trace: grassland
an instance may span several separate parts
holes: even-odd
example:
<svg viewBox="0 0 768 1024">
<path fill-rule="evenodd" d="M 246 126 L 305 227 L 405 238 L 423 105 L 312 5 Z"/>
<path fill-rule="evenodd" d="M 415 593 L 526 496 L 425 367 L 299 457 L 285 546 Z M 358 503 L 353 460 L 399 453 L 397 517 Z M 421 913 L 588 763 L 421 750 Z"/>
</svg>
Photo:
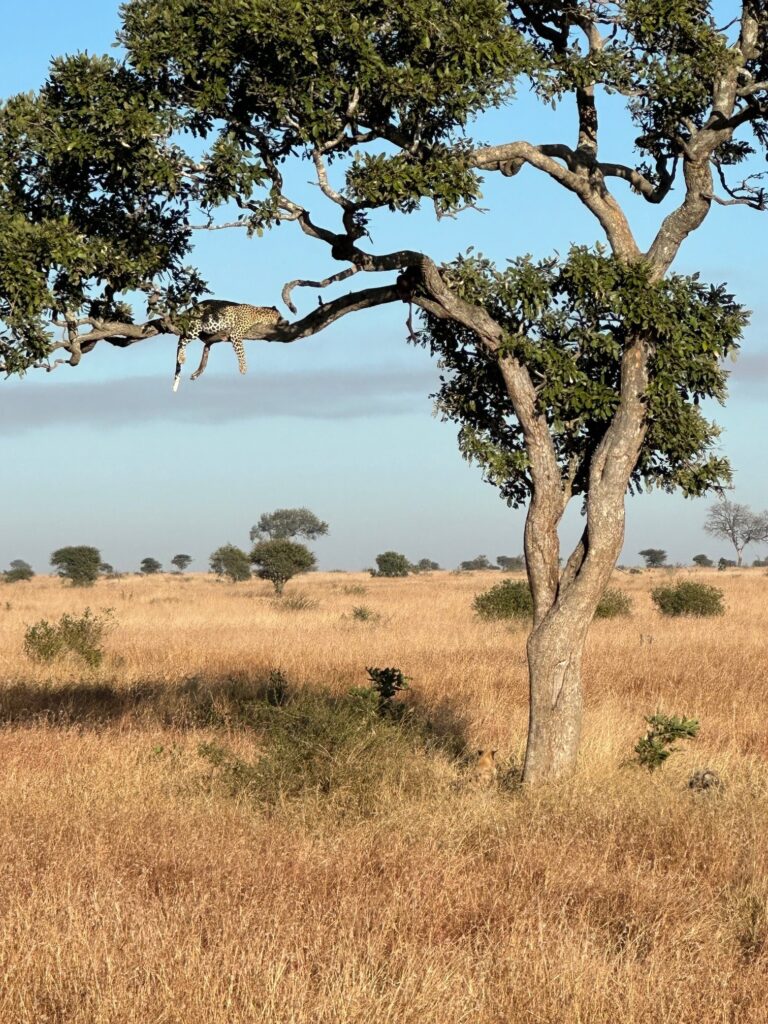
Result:
<svg viewBox="0 0 768 1024">
<path fill-rule="evenodd" d="M 336 767 L 344 784 L 260 802 L 200 754 L 201 744 L 221 745 L 235 762 L 259 764 L 265 738 L 240 713 L 252 688 L 278 668 L 293 687 L 340 695 L 366 682 L 365 665 L 397 665 L 412 678 L 411 700 L 441 735 L 468 748 L 496 746 L 506 764 L 520 762 L 526 729 L 524 631 L 474 619 L 471 597 L 497 579 L 497 574 L 434 575 L 398 580 L 316 573 L 288 585 L 317 603 L 304 611 L 280 610 L 265 582 L 225 585 L 205 576 L 114 579 L 83 592 L 46 578 L 0 587 L 0 1017 L 3 1024 L 464 1024 L 635 1024 L 763 1024 L 768 1008 L 768 575 L 754 570 L 697 575 L 726 589 L 727 614 L 716 620 L 661 620 L 648 596 L 658 574 L 615 577 L 634 598 L 633 618 L 594 623 L 585 667 L 586 713 L 582 761 L 575 778 L 539 792 L 472 788 L 445 745 L 394 744 L 371 802 L 352 801 L 360 752 Z M 25 625 L 88 607 L 115 609 L 105 660 L 96 670 L 68 661 L 38 666 L 22 654 Z M 654 774 L 622 767 L 643 729 L 643 716 L 658 709 L 700 718 L 701 734 Z M 685 785 L 692 770 L 714 767 L 726 782 L 720 793 L 694 794 Z M 356 605 L 375 613 L 365 622 L 352 617 Z"/>
</svg>

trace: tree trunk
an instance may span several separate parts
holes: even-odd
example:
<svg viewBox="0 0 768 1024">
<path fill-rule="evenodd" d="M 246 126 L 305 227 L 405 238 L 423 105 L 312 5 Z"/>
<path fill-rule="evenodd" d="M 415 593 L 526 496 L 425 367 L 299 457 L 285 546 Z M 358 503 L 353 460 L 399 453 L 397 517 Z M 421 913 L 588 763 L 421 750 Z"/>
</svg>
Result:
<svg viewBox="0 0 768 1024">
<path fill-rule="evenodd" d="M 582 709 L 581 666 L 589 621 L 563 610 L 553 609 L 543 622 L 532 631 L 527 644 L 530 689 L 528 734 L 523 777 L 526 783 L 535 784 L 570 773 L 575 765 L 580 744 Z"/>
<path fill-rule="evenodd" d="M 553 571 L 557 579 L 557 532 L 567 496 L 563 494 L 561 502 L 532 499 L 526 522 L 525 541 L 529 578 L 534 599 L 534 626 L 527 644 L 530 692 L 528 737 L 523 777 L 525 784 L 536 784 L 566 775 L 575 769 L 580 740 L 582 712 L 581 666 L 588 629 L 620 553 L 624 538 L 626 492 L 646 431 L 644 395 L 647 384 L 647 349 L 641 338 L 629 343 L 622 359 L 621 404 L 591 460 L 586 505 L 586 525 L 581 539 L 570 557 L 553 590 L 551 586 Z"/>
</svg>

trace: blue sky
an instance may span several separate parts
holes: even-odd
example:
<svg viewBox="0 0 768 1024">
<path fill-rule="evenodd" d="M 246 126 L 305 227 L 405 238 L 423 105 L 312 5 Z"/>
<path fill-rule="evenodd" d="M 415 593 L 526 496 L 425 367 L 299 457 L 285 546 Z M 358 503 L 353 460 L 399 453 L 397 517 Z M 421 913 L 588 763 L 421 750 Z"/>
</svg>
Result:
<svg viewBox="0 0 768 1024">
<path fill-rule="evenodd" d="M 0 383 L 0 458 L 3 469 L 0 567 L 19 557 L 47 572 L 49 552 L 64 544 L 89 543 L 99 546 L 106 561 L 131 570 L 148 554 L 165 563 L 178 551 L 188 552 L 202 570 L 212 549 L 228 541 L 247 547 L 249 529 L 263 511 L 306 504 L 331 524 L 330 535 L 314 544 L 322 568 L 363 568 L 389 547 L 451 567 L 482 552 L 493 557 L 521 552 L 523 512 L 510 510 L 457 452 L 455 427 L 433 418 L 430 398 L 438 371 L 426 353 L 406 344 L 404 305 L 348 317 L 322 334 L 289 346 L 247 342 L 248 376 L 240 377 L 231 347 L 215 346 L 204 378 L 171 394 L 175 338 L 152 339 L 123 352 L 101 345 L 78 366 Z M 734 498 L 759 510 L 768 506 L 768 490 L 763 449 L 768 430 L 765 272 L 768 216 L 746 209 L 715 207 L 704 225 L 686 244 L 674 269 L 725 282 L 754 313 L 732 380 L 729 404 L 713 414 L 724 428 L 723 447 L 736 469 Z M 442 261 L 471 245 L 500 261 L 528 251 L 540 256 L 601 238 L 596 224 L 569 194 L 530 169 L 511 179 L 487 178 L 482 205 L 490 210 L 436 223 L 429 210 L 408 218 L 379 214 L 371 227 L 376 251 L 414 244 Z M 114 0 L 28 0 L 22 6 L 4 0 L 0 96 L 36 88 L 43 81 L 50 56 L 82 50 L 106 52 L 119 22 Z M 323 277 L 336 269 L 323 248 L 288 224 L 259 240 L 231 230 L 201 235 L 195 258 L 214 296 L 261 304 L 278 304 L 281 284 L 294 277 Z M 625 563 L 637 562 L 639 548 L 664 547 L 673 561 L 688 561 L 694 553 L 730 554 L 701 531 L 709 500 L 688 501 L 661 493 L 629 499 Z M 523 95 L 514 106 L 485 120 L 476 133 L 484 141 L 525 138 L 538 142 L 562 139 L 568 110 L 554 115 Z M 610 101 L 601 101 L 605 157 L 630 160 L 632 133 Z M 616 184 L 641 243 L 647 244 L 666 209 L 651 207 Z M 293 176 L 294 195 L 317 202 L 305 164 Z M 564 547 L 576 538 L 580 517 L 574 507 L 563 527 Z M 302 314 L 315 306 L 316 292 L 294 292 Z M 192 344 L 187 369 L 196 365 L 198 344 Z"/>
</svg>

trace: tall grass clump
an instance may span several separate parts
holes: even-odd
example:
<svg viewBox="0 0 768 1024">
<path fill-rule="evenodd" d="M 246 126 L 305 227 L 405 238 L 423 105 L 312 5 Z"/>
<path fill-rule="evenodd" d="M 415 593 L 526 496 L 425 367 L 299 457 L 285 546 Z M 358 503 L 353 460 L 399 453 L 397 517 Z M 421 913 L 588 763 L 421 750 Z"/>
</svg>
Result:
<svg viewBox="0 0 768 1024">
<path fill-rule="evenodd" d="M 26 629 L 24 637 L 24 652 L 31 659 L 45 663 L 49 663 L 66 654 L 72 654 L 78 657 L 90 667 L 94 668 L 100 665 L 104 658 L 103 639 L 113 624 L 111 609 L 106 609 L 101 616 L 95 615 L 87 607 L 81 617 L 64 613 L 57 624 L 51 623 L 44 619 L 40 620 Z"/>
<path fill-rule="evenodd" d="M 684 615 L 706 617 L 724 614 L 723 591 L 715 587 L 691 581 L 681 581 L 674 585 L 654 588 L 651 593 L 652 600 L 663 615 L 670 616 L 680 616 Z"/>
</svg>

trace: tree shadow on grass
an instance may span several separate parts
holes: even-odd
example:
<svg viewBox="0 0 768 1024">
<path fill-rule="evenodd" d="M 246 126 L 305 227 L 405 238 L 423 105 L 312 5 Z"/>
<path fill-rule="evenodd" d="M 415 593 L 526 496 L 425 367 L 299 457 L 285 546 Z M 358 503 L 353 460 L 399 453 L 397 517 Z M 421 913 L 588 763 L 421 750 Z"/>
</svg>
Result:
<svg viewBox="0 0 768 1024">
<path fill-rule="evenodd" d="M 189 729 L 227 727 L 269 729 L 282 709 L 288 718 L 298 714 L 309 696 L 316 707 L 324 706 L 323 715 L 346 715 L 352 695 L 333 693 L 321 687 L 293 687 L 281 672 L 273 670 L 257 675 L 242 675 L 208 679 L 192 677 L 178 683 L 144 682 L 133 685 L 110 683 L 16 684 L 0 688 L 0 726 L 43 723 L 64 728 L 75 726 L 97 729 L 114 724 Z M 467 746 L 468 722 L 452 701 L 445 699 L 433 704 L 412 689 L 403 708 L 407 713 L 389 718 L 427 747 L 441 751 L 452 759 L 461 757 Z"/>
</svg>

